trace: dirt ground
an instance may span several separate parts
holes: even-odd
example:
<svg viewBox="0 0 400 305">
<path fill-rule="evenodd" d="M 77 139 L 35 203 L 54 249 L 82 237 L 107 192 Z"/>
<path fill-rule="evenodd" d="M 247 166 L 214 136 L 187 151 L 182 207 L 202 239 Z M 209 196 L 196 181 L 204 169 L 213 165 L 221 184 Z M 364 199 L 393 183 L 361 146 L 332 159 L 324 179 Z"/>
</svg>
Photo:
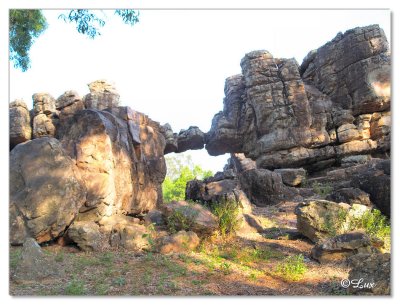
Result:
<svg viewBox="0 0 400 305">
<path fill-rule="evenodd" d="M 343 295 L 348 293 L 340 285 L 340 281 L 347 278 L 349 270 L 345 265 L 322 265 L 310 258 L 310 251 L 313 246 L 311 242 L 296 235 L 295 226 L 294 203 L 285 203 L 278 206 L 262 208 L 256 208 L 254 212 L 264 229 L 264 234 L 253 236 L 244 236 L 226 239 L 215 237 L 203 240 L 197 250 L 189 253 L 168 255 L 146 252 L 139 254 L 121 250 L 110 250 L 93 253 L 85 253 L 74 247 L 62 247 L 58 245 L 51 245 L 41 248 L 57 264 L 59 273 L 41 281 L 33 282 L 13 279 L 13 275 L 20 260 L 21 247 L 10 247 L 10 295 L 117 295 L 121 296 L 154 295 L 184 295 L 188 296 L 199 295 Z M 304 266 L 303 273 L 296 277 L 291 272 L 285 273 L 280 267 L 285 265 L 288 258 L 301 256 Z"/>
</svg>

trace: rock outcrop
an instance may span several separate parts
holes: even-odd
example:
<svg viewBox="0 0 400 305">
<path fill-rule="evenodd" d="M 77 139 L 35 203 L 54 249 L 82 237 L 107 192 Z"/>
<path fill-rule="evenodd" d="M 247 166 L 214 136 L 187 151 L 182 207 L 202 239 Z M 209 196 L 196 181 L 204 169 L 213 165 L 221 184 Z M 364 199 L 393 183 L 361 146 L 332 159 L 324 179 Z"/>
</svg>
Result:
<svg viewBox="0 0 400 305">
<path fill-rule="evenodd" d="M 211 128 L 206 137 L 206 148 L 211 156 L 226 153 L 243 153 L 257 162 L 257 167 L 267 169 L 304 167 L 311 171 L 329 166 L 346 156 L 390 151 L 390 55 L 385 34 L 378 26 L 374 25 L 339 33 L 332 41 L 307 55 L 300 68 L 294 59 L 283 59 L 275 58 L 267 51 L 254 51 L 245 55 L 241 62 L 242 74 L 227 78 L 225 85 L 225 95 L 223 111 L 215 115 Z"/>
</svg>

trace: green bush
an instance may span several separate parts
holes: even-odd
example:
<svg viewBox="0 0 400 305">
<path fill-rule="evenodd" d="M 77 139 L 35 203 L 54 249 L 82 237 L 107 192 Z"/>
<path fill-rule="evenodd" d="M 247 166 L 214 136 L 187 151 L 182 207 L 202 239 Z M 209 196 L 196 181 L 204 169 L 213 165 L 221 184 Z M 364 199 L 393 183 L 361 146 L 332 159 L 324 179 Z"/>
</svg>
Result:
<svg viewBox="0 0 400 305">
<path fill-rule="evenodd" d="M 192 229 L 194 224 L 194 221 L 198 213 L 196 210 L 192 209 L 189 204 L 189 206 L 186 206 L 175 209 L 166 219 L 167 226 L 168 230 L 172 233 L 175 233 L 181 230 L 183 230 L 188 231 Z"/>
<path fill-rule="evenodd" d="M 276 270 L 277 274 L 283 277 L 284 279 L 294 281 L 301 279 L 306 271 L 307 271 L 307 267 L 304 263 L 304 258 L 302 254 L 291 256 L 288 257 L 282 262 L 277 265 Z"/>
<path fill-rule="evenodd" d="M 333 191 L 333 187 L 328 183 L 324 183 L 314 182 L 312 185 L 313 191 L 317 194 L 324 198 L 328 195 Z"/>
<path fill-rule="evenodd" d="M 355 229 L 363 229 L 369 236 L 378 238 L 384 242 L 386 249 L 390 249 L 391 239 L 390 241 L 391 235 L 391 228 L 390 223 L 386 216 L 382 215 L 380 211 L 375 209 L 365 211 L 360 218 L 353 218 L 350 225 L 350 229 L 354 230 Z"/>
<path fill-rule="evenodd" d="M 226 236 L 227 234 L 231 234 L 239 229 L 242 221 L 239 216 L 240 210 L 239 203 L 235 201 L 231 200 L 224 200 L 219 203 L 211 203 L 211 209 L 212 213 L 217 216 L 218 219 L 219 229 L 222 236 Z"/>
</svg>

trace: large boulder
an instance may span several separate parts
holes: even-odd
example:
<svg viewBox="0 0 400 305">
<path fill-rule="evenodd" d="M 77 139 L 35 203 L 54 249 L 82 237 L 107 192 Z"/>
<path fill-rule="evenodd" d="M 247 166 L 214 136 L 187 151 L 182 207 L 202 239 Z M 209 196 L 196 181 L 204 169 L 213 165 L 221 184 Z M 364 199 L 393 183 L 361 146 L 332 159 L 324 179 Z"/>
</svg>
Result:
<svg viewBox="0 0 400 305">
<path fill-rule="evenodd" d="M 199 244 L 200 240 L 196 233 L 190 231 L 188 232 L 184 231 L 180 231 L 176 233 L 165 237 L 161 240 L 159 252 L 163 254 L 176 253 L 183 253 L 188 252 L 195 249 Z"/>
<path fill-rule="evenodd" d="M 68 236 L 73 242 L 77 244 L 80 249 L 87 252 L 94 251 L 99 251 L 102 247 L 102 237 L 97 224 L 93 222 L 76 221 L 67 229 Z"/>
<path fill-rule="evenodd" d="M 348 291 L 353 294 L 391 295 L 391 257 L 389 253 L 373 253 L 371 254 L 359 254 L 351 257 L 349 261 L 351 269 L 349 273 L 348 279 L 352 284 L 348 287 Z"/>
<path fill-rule="evenodd" d="M 305 169 L 301 168 L 295 168 L 293 169 L 287 168 L 283 169 L 277 169 L 273 171 L 276 172 L 280 174 L 282 178 L 283 183 L 289 186 L 297 186 L 305 182 L 306 176 L 307 173 Z"/>
<path fill-rule="evenodd" d="M 32 133 L 30 122 L 30 116 L 29 111 L 26 104 L 23 100 L 16 100 L 11 102 L 9 106 L 10 126 L 10 149 L 14 148 L 17 144 L 25 142 L 31 139 Z"/>
<path fill-rule="evenodd" d="M 298 194 L 296 189 L 287 187 L 283 182 L 280 174 L 266 169 L 254 169 L 250 170 L 246 170 L 239 175 L 239 179 L 241 187 L 244 192 L 252 203 L 258 206 L 265 206 L 277 204 L 281 201 L 293 200 Z"/>
<path fill-rule="evenodd" d="M 57 139 L 47 137 L 32 140 L 18 145 L 11 151 L 10 158 L 10 242 L 14 245 L 22 244 L 27 237 L 33 237 L 40 243 L 52 240 L 65 230 L 77 216 L 79 210 L 86 201 L 86 190 L 80 182 L 78 171 L 74 163 L 64 150 Z"/>
<path fill-rule="evenodd" d="M 312 241 L 316 243 L 327 238 L 342 234 L 349 230 L 352 219 L 361 217 L 368 209 L 366 206 L 362 205 L 354 204 L 351 206 L 345 203 L 340 203 L 324 200 L 311 200 L 301 203 L 296 207 L 295 212 L 297 219 L 297 230 Z"/>
<path fill-rule="evenodd" d="M 55 100 L 50 94 L 46 93 L 36 93 L 32 95 L 33 103 L 33 110 L 35 115 L 41 114 L 50 115 L 55 112 L 56 112 L 56 105 Z"/>
<path fill-rule="evenodd" d="M 218 228 L 218 223 L 216 217 L 206 208 L 199 204 L 193 203 L 189 203 L 185 201 L 173 201 L 166 204 L 161 207 L 161 210 L 169 223 L 174 222 L 175 230 L 180 230 L 185 229 L 180 226 L 181 224 L 176 220 L 184 219 L 186 224 L 188 224 L 190 230 L 202 236 L 206 235 L 210 235 L 214 233 Z"/>
<path fill-rule="evenodd" d="M 123 248 L 130 251 L 139 252 L 146 250 L 150 250 L 152 246 L 151 240 L 152 240 L 151 232 L 143 225 L 137 224 L 128 224 L 130 225 L 122 224 L 116 224 L 113 228 L 110 237 L 110 246 L 118 248 Z"/>
<path fill-rule="evenodd" d="M 342 234 L 336 236 L 322 241 L 313 247 L 311 254 L 313 258 L 317 260 L 321 263 L 341 263 L 345 262 L 347 258 L 353 255 L 360 253 L 370 253 L 377 252 L 377 250 L 374 246 L 378 244 L 382 247 L 384 242 L 377 243 L 376 241 L 372 242 L 369 236 L 362 232 L 350 232 Z"/>
<path fill-rule="evenodd" d="M 331 201 L 348 203 L 349 204 L 359 204 L 372 207 L 372 205 L 369 194 L 357 188 L 353 188 L 349 187 L 351 188 L 343 188 L 336 190 L 329 195 L 326 199 Z"/>
<path fill-rule="evenodd" d="M 104 111 L 88 109 L 77 112 L 69 121 L 64 133 L 60 135 L 63 147 L 76 163 L 87 191 L 87 199 L 78 216 L 78 220 L 90 220 L 97 221 L 117 213 L 132 214 L 138 214 L 155 208 L 162 200 L 161 184 L 166 174 L 166 167 L 164 157 L 165 140 L 160 131 L 160 125 L 146 116 L 127 107 L 119 107 Z"/>
</svg>

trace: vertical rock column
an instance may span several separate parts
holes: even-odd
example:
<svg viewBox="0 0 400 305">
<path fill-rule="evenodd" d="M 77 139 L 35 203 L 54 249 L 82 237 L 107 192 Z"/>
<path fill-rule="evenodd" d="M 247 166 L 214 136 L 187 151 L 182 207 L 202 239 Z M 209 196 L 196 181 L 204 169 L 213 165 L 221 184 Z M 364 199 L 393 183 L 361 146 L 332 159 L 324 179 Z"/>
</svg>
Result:
<svg viewBox="0 0 400 305">
<path fill-rule="evenodd" d="M 55 126 L 58 119 L 58 116 L 56 111 L 55 100 L 50 94 L 44 93 L 37 93 L 32 96 L 33 100 L 33 111 L 34 115 L 33 122 L 33 138 L 48 137 L 54 137 L 56 130 Z"/>
<path fill-rule="evenodd" d="M 10 149 L 14 148 L 17 144 L 22 143 L 31 139 L 32 133 L 32 129 L 30 123 L 30 118 L 29 111 L 26 104 L 23 100 L 16 100 L 9 104 L 10 126 Z"/>
</svg>

